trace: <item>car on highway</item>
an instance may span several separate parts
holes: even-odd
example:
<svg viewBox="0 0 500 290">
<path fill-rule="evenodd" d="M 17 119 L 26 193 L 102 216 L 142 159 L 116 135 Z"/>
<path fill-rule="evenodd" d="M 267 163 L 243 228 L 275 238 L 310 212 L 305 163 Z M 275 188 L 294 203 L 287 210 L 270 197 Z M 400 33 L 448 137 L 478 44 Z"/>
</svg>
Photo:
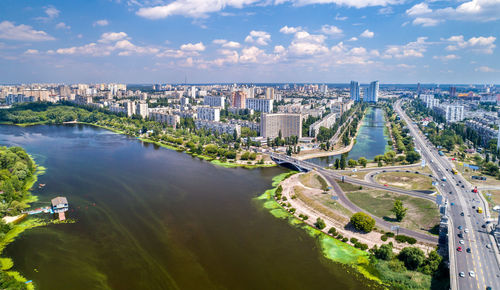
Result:
<svg viewBox="0 0 500 290">
<path fill-rule="evenodd" d="M 463 185 L 460 187 L 464 188 L 464 185 Z"/>
<path fill-rule="evenodd" d="M 388 187 L 388 184 L 384 184 L 385 187 Z"/>
<path fill-rule="evenodd" d="M 487 243 L 486 248 L 491 249 L 491 244 L 488 244 Z"/>
<path fill-rule="evenodd" d="M 386 172 L 386 170 L 384 170 L 381 172 Z"/>
<path fill-rule="evenodd" d="M 459 215 L 464 216 L 464 212 L 460 212 L 462 213 Z"/>
<path fill-rule="evenodd" d="M 465 276 L 464 272 L 460 272 L 459 275 L 461 277 L 465 277 Z"/>
<path fill-rule="evenodd" d="M 408 173 L 411 171 L 407 170 L 404 172 Z"/>
<path fill-rule="evenodd" d="M 485 228 L 486 228 L 486 224 L 484 224 L 480 227 Z"/>
<path fill-rule="evenodd" d="M 458 247 L 457 250 L 458 252 L 462 252 L 462 247 Z"/>
<path fill-rule="evenodd" d="M 469 275 L 472 277 L 475 277 L 475 275 L 474 271 L 469 271 Z"/>
<path fill-rule="evenodd" d="M 457 186 L 459 186 L 458 182 L 456 185 Z"/>
<path fill-rule="evenodd" d="M 465 228 L 464 231 L 465 233 L 469 233 L 469 229 Z"/>
<path fill-rule="evenodd" d="M 451 190 L 449 193 L 449 194 L 453 194 Z"/>
<path fill-rule="evenodd" d="M 467 248 L 466 251 L 467 253 L 471 253 L 471 249 L 469 248 Z"/>
<path fill-rule="evenodd" d="M 457 229 L 462 230 L 463 227 L 461 225 L 457 227 L 459 228 Z"/>
<path fill-rule="evenodd" d="M 460 244 L 464 244 L 464 240 L 460 240 L 459 242 Z"/>
<path fill-rule="evenodd" d="M 460 238 L 463 238 L 463 233 L 461 232 L 456 235 Z"/>
</svg>

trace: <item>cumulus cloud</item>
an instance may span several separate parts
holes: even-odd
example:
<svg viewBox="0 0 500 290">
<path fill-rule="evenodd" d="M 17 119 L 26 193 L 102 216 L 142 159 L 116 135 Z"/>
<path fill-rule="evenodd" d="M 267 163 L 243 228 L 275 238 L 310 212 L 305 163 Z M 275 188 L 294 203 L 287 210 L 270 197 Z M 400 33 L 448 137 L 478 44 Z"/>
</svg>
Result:
<svg viewBox="0 0 500 290">
<path fill-rule="evenodd" d="M 300 31 L 294 34 L 294 38 L 288 49 L 291 55 L 298 56 L 307 56 L 323 54 L 329 51 L 328 47 L 324 43 L 326 36 L 317 34 L 319 35 L 310 34 L 305 31 Z"/>
<path fill-rule="evenodd" d="M 280 4 L 288 2 L 293 4 L 297 6 L 301 6 L 315 4 L 335 4 L 341 6 L 360 8 L 376 6 L 388 6 L 388 5 L 401 3 L 401 0 L 275 0 L 275 4 Z"/>
<path fill-rule="evenodd" d="M 488 73 L 492 72 L 496 72 L 497 70 L 494 69 L 487 66 L 482 66 L 475 68 L 475 71 L 478 72 Z"/>
<path fill-rule="evenodd" d="M 417 4 L 410 8 L 411 9 L 406 10 L 406 14 L 410 16 L 420 15 L 425 14 L 432 12 L 431 8 L 430 10 L 427 3 L 423 2 L 418 4 Z"/>
<path fill-rule="evenodd" d="M 245 42 L 250 43 L 255 43 L 263 46 L 268 45 L 271 39 L 271 35 L 268 33 L 264 31 L 258 31 L 252 30 L 249 35 L 245 38 Z"/>
<path fill-rule="evenodd" d="M 108 43 L 116 41 L 123 39 L 127 37 L 127 34 L 124 32 L 108 32 L 102 34 L 101 37 L 98 41 L 98 42 L 103 43 Z"/>
<path fill-rule="evenodd" d="M 446 61 L 459 59 L 461 58 L 457 55 L 453 54 L 448 54 L 450 55 L 434 56 L 433 55 L 433 59 L 441 60 L 442 61 Z"/>
<path fill-rule="evenodd" d="M 24 54 L 27 55 L 35 55 L 39 54 L 39 51 L 35 49 L 29 49 L 25 51 Z"/>
<path fill-rule="evenodd" d="M 302 30 L 302 28 L 300 27 L 291 27 L 285 26 L 280 29 L 281 34 L 282 33 L 287 34 L 293 34 L 297 32 Z"/>
<path fill-rule="evenodd" d="M 105 26 L 109 25 L 109 21 L 105 19 L 101 19 L 103 20 L 98 20 L 93 23 L 93 25 L 94 27 L 99 26 Z"/>
<path fill-rule="evenodd" d="M 31 26 L 22 24 L 16 26 L 13 22 L 8 21 L 0 22 L 0 39 L 16 40 L 21 41 L 43 41 L 54 40 L 54 38 L 45 32 L 41 31 L 34 30 Z"/>
<path fill-rule="evenodd" d="M 399 58 L 416 57 L 420 58 L 424 56 L 424 52 L 426 52 L 428 43 L 426 41 L 428 37 L 419 37 L 415 42 L 411 42 L 405 45 L 391 45 L 387 47 L 382 57 L 385 58 Z"/>
<path fill-rule="evenodd" d="M 225 40 L 226 39 L 216 39 L 212 42 L 215 44 L 221 45 L 222 47 L 227 48 L 235 49 L 236 48 L 240 48 L 241 46 L 242 45 L 238 42 Z"/>
<path fill-rule="evenodd" d="M 331 25 L 323 25 L 321 29 L 321 32 L 325 34 L 329 35 L 333 37 L 339 37 L 343 35 L 343 33 L 342 29 L 338 28 L 337 26 Z"/>
<path fill-rule="evenodd" d="M 442 20 L 432 18 L 424 17 L 418 17 L 414 19 L 412 23 L 414 25 L 420 25 L 424 27 L 430 27 L 438 25 L 441 21 Z"/>
<path fill-rule="evenodd" d="M 482 36 L 478 37 L 472 37 L 468 40 L 464 39 L 463 35 L 458 35 L 456 36 L 452 36 L 444 41 L 452 43 L 446 47 L 446 50 L 451 51 L 455 51 L 461 49 L 470 49 L 474 51 L 479 53 L 492 54 L 494 49 L 496 46 L 494 43 L 497 38 L 493 36 L 485 37 Z"/>
<path fill-rule="evenodd" d="M 360 36 L 360 37 L 369 38 L 373 38 L 374 36 L 374 32 L 371 31 L 367 29 L 361 33 Z"/>
<path fill-rule="evenodd" d="M 55 27 L 57 29 L 61 29 L 68 30 L 72 28 L 63 22 L 58 23 Z"/>
<path fill-rule="evenodd" d="M 199 42 L 194 44 L 190 43 L 181 45 L 180 48 L 182 51 L 199 52 L 204 51 L 205 49 L 205 47 L 203 43 L 201 42 Z"/>
</svg>

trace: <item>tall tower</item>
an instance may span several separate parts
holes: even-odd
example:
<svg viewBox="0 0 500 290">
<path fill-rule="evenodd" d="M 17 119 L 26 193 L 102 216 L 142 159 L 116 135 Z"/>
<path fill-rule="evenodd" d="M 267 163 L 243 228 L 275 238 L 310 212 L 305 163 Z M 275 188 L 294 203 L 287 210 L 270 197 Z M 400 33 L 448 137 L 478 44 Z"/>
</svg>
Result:
<svg viewBox="0 0 500 290">
<path fill-rule="evenodd" d="M 356 101 L 354 102 L 359 102 L 360 100 L 360 92 L 359 83 L 355 81 L 351 81 L 350 86 L 350 94 L 351 100 Z"/>
</svg>

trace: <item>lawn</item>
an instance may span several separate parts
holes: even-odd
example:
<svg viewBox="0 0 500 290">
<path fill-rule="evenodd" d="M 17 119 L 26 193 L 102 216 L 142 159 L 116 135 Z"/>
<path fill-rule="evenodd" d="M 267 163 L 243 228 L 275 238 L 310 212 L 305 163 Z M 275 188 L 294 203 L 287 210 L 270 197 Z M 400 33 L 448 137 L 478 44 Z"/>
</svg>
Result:
<svg viewBox="0 0 500 290">
<path fill-rule="evenodd" d="M 310 172 L 305 174 L 301 174 L 299 177 L 300 182 L 307 187 L 319 189 L 326 191 L 328 188 L 328 186 L 325 180 L 320 176 L 314 172 Z"/>
<path fill-rule="evenodd" d="M 316 211 L 333 218 L 337 220 L 346 222 L 348 221 L 346 217 L 350 217 L 352 214 L 349 210 L 344 207 L 337 202 L 331 199 L 331 194 L 313 194 L 303 187 L 299 186 L 293 186 L 294 192 L 298 199 L 300 200 Z"/>
<path fill-rule="evenodd" d="M 375 179 L 378 183 L 383 184 L 387 184 L 390 186 L 396 187 L 408 190 L 423 190 L 436 191 L 432 183 L 432 179 L 427 175 L 420 174 L 409 172 L 386 172 L 376 175 Z"/>
<path fill-rule="evenodd" d="M 367 190 L 350 191 L 347 196 L 350 200 L 358 206 L 373 214 L 374 215 L 406 228 L 427 232 L 429 231 L 438 224 L 440 219 L 437 205 L 428 200 L 392 193 L 385 191 L 365 189 Z M 395 222 L 395 216 L 391 211 L 391 210 L 396 199 L 403 201 L 403 205 L 408 208 L 407 214 L 402 222 Z"/>
</svg>

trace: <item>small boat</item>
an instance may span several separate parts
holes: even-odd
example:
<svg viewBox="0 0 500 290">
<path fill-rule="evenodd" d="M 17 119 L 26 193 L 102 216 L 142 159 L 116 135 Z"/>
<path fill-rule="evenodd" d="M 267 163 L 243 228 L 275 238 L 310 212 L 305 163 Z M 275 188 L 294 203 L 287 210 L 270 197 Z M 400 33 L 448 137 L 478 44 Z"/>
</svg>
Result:
<svg viewBox="0 0 500 290">
<path fill-rule="evenodd" d="M 45 187 L 46 184 L 39 184 L 39 188 L 41 188 Z"/>
</svg>

